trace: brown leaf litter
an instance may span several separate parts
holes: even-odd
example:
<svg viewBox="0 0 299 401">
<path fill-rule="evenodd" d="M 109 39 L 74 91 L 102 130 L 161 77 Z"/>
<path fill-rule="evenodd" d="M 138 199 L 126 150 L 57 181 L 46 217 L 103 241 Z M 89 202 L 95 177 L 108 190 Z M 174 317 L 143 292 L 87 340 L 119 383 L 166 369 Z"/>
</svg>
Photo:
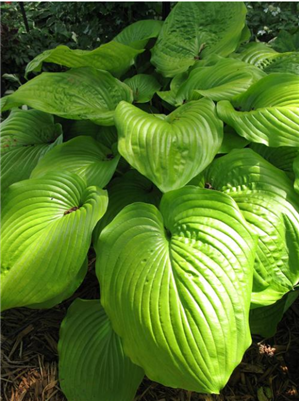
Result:
<svg viewBox="0 0 299 401">
<path fill-rule="evenodd" d="M 25 308 L 18 308 L 6 311 L 2 315 L 2 349 L 1 356 L 2 372 L 1 401 L 66 401 L 59 387 L 58 375 L 57 348 L 60 324 L 71 302 L 77 297 L 92 299 L 99 297 L 97 281 L 92 266 L 95 258 L 91 258 L 89 272 L 84 282 L 74 296 L 69 300 L 51 309 L 45 310 L 33 310 Z M 299 400 L 299 300 L 289 309 L 279 326 L 277 334 L 272 338 L 264 340 L 254 337 L 252 346 L 247 350 L 242 362 L 234 371 L 227 386 L 222 390 L 220 395 L 204 395 L 177 389 L 168 388 L 144 378 L 134 401 L 274 401 Z"/>
</svg>

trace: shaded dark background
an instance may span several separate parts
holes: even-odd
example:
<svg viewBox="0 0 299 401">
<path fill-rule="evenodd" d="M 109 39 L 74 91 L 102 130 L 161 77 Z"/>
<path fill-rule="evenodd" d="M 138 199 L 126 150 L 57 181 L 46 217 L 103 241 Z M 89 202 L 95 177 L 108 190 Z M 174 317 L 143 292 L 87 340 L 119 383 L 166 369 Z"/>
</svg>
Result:
<svg viewBox="0 0 299 401">
<path fill-rule="evenodd" d="M 74 49 L 76 48 L 90 50 L 113 39 L 123 28 L 136 21 L 143 19 L 164 19 L 176 2 L 26 2 L 0 2 L 1 14 L 1 25 L 2 95 L 8 90 L 13 90 L 20 85 L 18 81 L 24 82 L 24 72 L 26 64 L 42 51 L 53 48 L 60 44 L 64 44 Z M 267 42 L 277 36 L 280 30 L 284 30 L 294 34 L 298 27 L 299 2 L 246 2 L 248 10 L 247 19 L 252 36 L 251 40 L 258 40 Z"/>
</svg>

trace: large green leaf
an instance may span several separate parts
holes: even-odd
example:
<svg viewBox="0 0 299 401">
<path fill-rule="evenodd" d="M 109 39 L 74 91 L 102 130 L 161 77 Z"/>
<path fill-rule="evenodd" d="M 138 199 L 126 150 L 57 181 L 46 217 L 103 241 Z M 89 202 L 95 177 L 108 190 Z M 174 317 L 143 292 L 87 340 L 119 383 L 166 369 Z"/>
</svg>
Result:
<svg viewBox="0 0 299 401">
<path fill-rule="evenodd" d="M 15 109 L 11 113 L 8 118 L 1 123 L 0 128 L 1 132 L 0 136 L 1 158 L 1 192 L 3 197 L 8 186 L 14 183 L 28 178 L 41 157 L 51 148 L 62 141 L 62 132 L 60 124 L 54 124 L 54 119 L 51 115 L 35 110 L 28 111 Z"/>
<path fill-rule="evenodd" d="M 66 290 L 77 280 L 78 286 L 81 281 L 81 269 L 89 248 L 93 229 L 106 210 L 108 201 L 106 192 L 96 187 L 88 187 L 83 179 L 73 174 L 66 172 L 50 173 L 39 179 L 32 179 L 13 184 L 9 188 L 2 206 L 1 266 L 1 306 L 3 310 L 27 305 L 43 303 L 61 295 L 62 300 Z"/>
<path fill-rule="evenodd" d="M 135 103 L 145 103 L 150 101 L 154 95 L 161 87 L 159 83 L 153 76 L 145 74 L 138 74 L 130 78 L 126 79 L 124 82 L 133 90 L 134 100 Z"/>
<path fill-rule="evenodd" d="M 125 29 L 114 38 L 114 41 L 127 45 L 135 49 L 144 49 L 150 38 L 156 38 L 159 34 L 163 24 L 163 22 L 158 20 L 142 20 L 134 23 L 125 28 Z"/>
<path fill-rule="evenodd" d="M 264 337 L 270 337 L 274 336 L 277 330 L 277 326 L 281 319 L 282 319 L 283 315 L 292 304 L 296 300 L 299 295 L 299 290 L 295 290 L 287 294 L 282 298 L 272 305 L 254 309 L 250 311 L 250 327 L 252 334 L 256 334 L 260 335 Z"/>
<path fill-rule="evenodd" d="M 275 60 L 279 58 L 283 58 L 291 53 L 279 53 L 275 51 L 275 50 L 265 43 L 259 42 L 251 42 L 239 48 L 237 52 L 230 55 L 230 57 L 237 58 L 245 62 L 253 65 L 258 67 L 262 69 L 266 68 L 272 64 Z"/>
<path fill-rule="evenodd" d="M 233 105 L 228 101 L 220 101 L 217 106 L 217 112 L 220 118 L 226 123 L 234 128 L 238 134 L 253 142 L 261 143 L 273 147 L 288 146 L 299 147 L 299 100 L 298 77 L 292 74 L 272 74 L 267 76 L 251 86 L 245 93 L 240 95 L 233 101 Z M 237 110 L 232 106 L 234 105 Z"/>
<path fill-rule="evenodd" d="M 206 174 L 207 181 L 211 184 L 214 189 L 220 190 L 230 195 L 237 203 L 245 218 L 259 236 L 253 283 L 252 307 L 257 307 L 269 305 L 275 302 L 292 289 L 299 282 L 299 199 L 294 190 L 292 182 L 284 172 L 276 168 L 250 149 L 234 150 L 227 155 L 215 160 L 208 168 Z"/>
<path fill-rule="evenodd" d="M 221 58 L 218 62 L 211 66 L 206 66 L 193 69 L 188 78 L 181 86 L 177 92 L 176 97 L 176 106 L 190 100 L 206 97 L 216 101 L 223 100 L 230 100 L 237 95 L 244 92 L 254 83 L 267 75 L 258 68 L 238 60 Z"/>
<path fill-rule="evenodd" d="M 233 370 L 241 360 L 244 352 L 251 342 L 248 322 L 255 244 L 247 225 L 234 201 L 227 194 L 189 186 L 163 195 L 159 211 L 154 205 L 135 203 L 124 208 L 103 231 L 96 248 L 97 256 L 96 268 L 101 287 L 102 304 L 110 319 L 113 327 L 123 340 L 125 351 L 136 364 L 142 366 L 150 379 L 168 386 L 203 392 L 216 393 L 225 385 Z"/>
<path fill-rule="evenodd" d="M 103 217 L 98 223 L 93 234 L 93 242 L 96 243 L 102 230 L 107 226 L 124 207 L 135 202 L 143 202 L 153 204 L 158 207 L 162 194 L 148 179 L 141 175 L 135 170 L 130 170 L 122 176 L 112 180 L 107 187 L 109 199 L 109 203 L 107 211 Z"/>
<path fill-rule="evenodd" d="M 52 298 L 49 298 L 47 301 L 26 305 L 27 308 L 36 309 L 48 309 L 52 308 L 64 300 L 65 300 L 71 297 L 82 283 L 88 271 L 88 255 L 87 255 L 83 263 L 76 276 L 76 280 L 72 281 L 66 289 L 62 292 Z"/>
<path fill-rule="evenodd" d="M 239 44 L 245 23 L 246 9 L 244 3 L 212 2 L 178 2 L 166 19 L 159 35 L 156 43 L 152 50 L 152 56 L 151 61 L 156 68 L 158 72 L 167 77 L 172 77 L 187 70 L 192 65 L 198 57 L 205 58 L 214 52 L 225 57 L 236 49 Z"/>
<path fill-rule="evenodd" d="M 69 308 L 66 316 L 61 325 L 58 347 L 59 355 L 59 376 L 61 388 L 69 401 L 132 401 L 144 374 L 141 368 L 133 364 L 124 353 L 121 340 L 112 329 L 111 324 L 101 305 L 99 300 L 86 300 L 76 299 Z"/>
<path fill-rule="evenodd" d="M 62 45 L 50 50 L 47 50 L 34 58 L 26 67 L 26 77 L 31 71 L 40 72 L 42 67 L 43 62 L 48 62 L 74 68 L 83 67 L 93 67 L 97 69 L 107 71 L 116 76 L 121 76 L 134 62 L 134 58 L 144 50 L 138 50 L 120 43 L 112 41 L 97 48 L 91 51 L 83 50 L 73 50 L 66 46 Z"/>
<path fill-rule="evenodd" d="M 114 109 L 121 100 L 125 100 L 129 102 L 133 102 L 133 95 L 131 89 L 126 85 L 115 78 L 108 72 L 88 67 L 82 67 L 59 73 L 43 73 L 20 87 L 17 91 L 10 95 L 3 98 L 1 110 L 4 111 L 24 104 L 36 109 L 70 119 L 81 120 L 91 120 L 101 125 L 113 125 L 113 119 Z"/>
<path fill-rule="evenodd" d="M 230 57 L 236 58 L 255 66 L 261 69 L 268 74 L 274 72 L 287 72 L 299 75 L 299 68 L 298 64 L 299 60 L 299 52 L 291 52 L 279 53 L 265 43 L 248 43 L 240 48 L 238 53 L 231 54 Z"/>
<path fill-rule="evenodd" d="M 43 159 L 38 164 L 33 171 L 31 175 L 32 178 L 39 178 L 52 171 L 69 171 L 78 175 L 85 179 L 88 186 L 95 185 L 101 188 L 105 187 L 111 179 L 115 171 L 120 158 L 120 155 L 114 155 L 111 150 L 107 148 L 91 137 L 87 136 L 80 136 L 67 142 L 57 146 L 47 153 Z"/>
<path fill-rule="evenodd" d="M 118 146 L 120 154 L 135 168 L 149 179 L 163 192 L 179 188 L 183 186 L 204 169 L 213 159 L 220 147 L 223 136 L 222 124 L 216 115 L 214 103 L 208 99 L 203 99 L 198 101 L 190 102 L 182 106 L 167 116 L 155 115 L 148 114 L 125 102 L 121 102 L 118 106 L 115 113 L 115 124 L 118 130 L 119 140 Z"/>
</svg>

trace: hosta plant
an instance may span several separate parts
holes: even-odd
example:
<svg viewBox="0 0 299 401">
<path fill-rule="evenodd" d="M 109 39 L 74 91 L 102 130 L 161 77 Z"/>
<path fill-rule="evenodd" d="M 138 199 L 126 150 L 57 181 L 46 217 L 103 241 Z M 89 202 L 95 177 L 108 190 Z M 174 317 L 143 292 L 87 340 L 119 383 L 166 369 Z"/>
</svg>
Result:
<svg viewBox="0 0 299 401">
<path fill-rule="evenodd" d="M 27 83 L 1 100 L 3 119 L 1 126 L 2 269 L 1 310 L 17 307 L 50 308 L 72 296 L 86 276 L 88 251 L 92 247 L 96 254 L 96 274 L 100 289 L 100 299 L 76 299 L 71 305 L 61 326 L 59 349 L 60 386 L 69 401 L 132 401 L 143 376 L 165 385 L 203 393 L 219 393 L 251 343 L 251 334 L 271 337 L 284 313 L 299 295 L 299 105 L 298 52 L 279 53 L 266 44 L 247 43 L 250 36 L 246 23 L 246 6 L 242 3 L 192 3 L 178 2 L 164 22 L 156 20 L 138 21 L 115 35 L 114 40 L 91 51 L 72 50 L 65 46 L 48 49 L 29 63 L 26 69 Z M 41 72 L 47 62 L 63 65 L 63 72 Z"/>
</svg>

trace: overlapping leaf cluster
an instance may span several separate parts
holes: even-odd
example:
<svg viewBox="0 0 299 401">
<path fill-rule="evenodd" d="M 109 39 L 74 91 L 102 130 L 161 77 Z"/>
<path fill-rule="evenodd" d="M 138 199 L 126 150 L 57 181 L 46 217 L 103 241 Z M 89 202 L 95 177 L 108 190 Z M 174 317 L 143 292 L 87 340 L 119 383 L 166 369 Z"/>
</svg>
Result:
<svg viewBox="0 0 299 401">
<path fill-rule="evenodd" d="M 97 254 L 96 271 L 100 286 L 101 300 L 75 300 L 62 324 L 59 347 L 61 386 L 69 401 L 131 401 L 144 374 L 165 385 L 206 393 L 219 393 L 251 343 L 251 333 L 267 336 L 274 334 L 277 324 L 285 311 L 298 296 L 299 267 L 299 57 L 297 52 L 279 53 L 266 44 L 246 43 L 249 33 L 245 23 L 246 9 L 242 3 L 180 3 L 175 6 L 166 21 L 140 21 L 128 27 L 112 41 L 92 51 L 71 50 L 65 46 L 46 51 L 27 64 L 26 75 L 41 71 L 45 61 L 71 68 L 61 73 L 41 73 L 2 100 L 2 111 L 12 110 L 1 126 L 2 178 L 2 310 L 17 307 L 48 308 L 71 296 L 85 277 L 87 252 L 92 242 Z"/>
</svg>

